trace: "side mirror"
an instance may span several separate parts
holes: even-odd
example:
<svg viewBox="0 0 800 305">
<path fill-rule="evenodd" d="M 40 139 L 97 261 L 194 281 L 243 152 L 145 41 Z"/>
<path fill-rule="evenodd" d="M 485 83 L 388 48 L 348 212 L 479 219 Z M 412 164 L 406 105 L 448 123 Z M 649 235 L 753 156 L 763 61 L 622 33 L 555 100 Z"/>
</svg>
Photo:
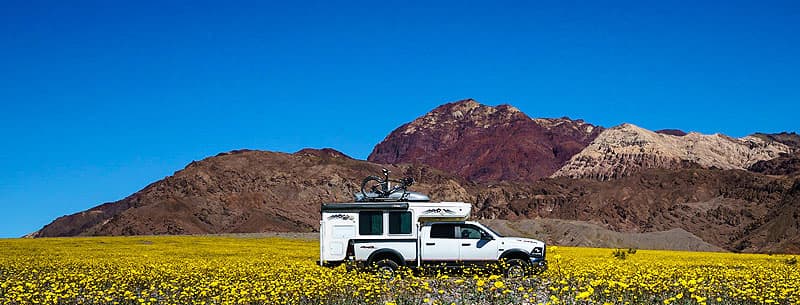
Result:
<svg viewBox="0 0 800 305">
<path fill-rule="evenodd" d="M 484 240 L 494 240 L 494 239 L 491 235 L 486 232 L 482 232 L 481 235 L 481 239 Z"/>
</svg>

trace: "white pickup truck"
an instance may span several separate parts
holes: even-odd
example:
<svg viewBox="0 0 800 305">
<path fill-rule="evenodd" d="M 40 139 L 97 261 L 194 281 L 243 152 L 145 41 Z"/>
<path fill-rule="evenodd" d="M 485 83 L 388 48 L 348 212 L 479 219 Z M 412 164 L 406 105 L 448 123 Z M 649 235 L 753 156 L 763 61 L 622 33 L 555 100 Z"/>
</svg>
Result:
<svg viewBox="0 0 800 305">
<path fill-rule="evenodd" d="M 501 266 L 506 275 L 513 277 L 522 276 L 546 269 L 546 246 L 542 241 L 516 237 L 505 237 L 486 226 L 476 222 L 465 220 L 470 216 L 471 205 L 463 202 L 364 202 L 358 203 L 334 203 L 321 205 L 322 219 L 320 223 L 320 265 L 333 266 L 348 262 L 352 262 L 359 266 L 376 268 L 382 271 L 391 272 L 402 266 L 413 268 L 428 266 L 438 266 L 457 267 L 483 265 Z"/>
</svg>

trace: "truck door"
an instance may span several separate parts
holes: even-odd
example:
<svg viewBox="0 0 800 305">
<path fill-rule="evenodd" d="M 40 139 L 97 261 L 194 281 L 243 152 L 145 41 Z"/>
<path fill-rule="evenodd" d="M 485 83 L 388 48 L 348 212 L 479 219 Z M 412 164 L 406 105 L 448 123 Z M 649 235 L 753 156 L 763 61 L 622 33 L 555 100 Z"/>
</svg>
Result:
<svg viewBox="0 0 800 305">
<path fill-rule="evenodd" d="M 460 249 L 459 259 L 464 262 L 489 261 L 493 261 L 497 259 L 498 255 L 499 242 L 495 240 L 483 238 L 483 236 L 489 236 L 480 228 L 470 224 L 460 224 L 458 227 L 458 241 L 457 245 Z"/>
<path fill-rule="evenodd" d="M 456 224 L 433 224 L 422 234 L 421 243 L 421 257 L 423 262 L 428 263 L 454 263 L 459 260 L 459 254 L 460 240 L 456 238 L 456 232 L 457 228 Z"/>
</svg>

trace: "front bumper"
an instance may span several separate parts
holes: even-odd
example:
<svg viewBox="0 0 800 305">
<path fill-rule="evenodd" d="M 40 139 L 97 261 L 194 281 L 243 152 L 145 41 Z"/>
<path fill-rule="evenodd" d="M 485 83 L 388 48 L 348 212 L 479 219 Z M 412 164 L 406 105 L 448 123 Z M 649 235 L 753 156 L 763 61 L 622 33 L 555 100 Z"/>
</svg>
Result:
<svg viewBox="0 0 800 305">
<path fill-rule="evenodd" d="M 530 260 L 531 266 L 535 273 L 541 273 L 547 270 L 548 268 L 547 262 L 544 258 L 538 257 L 530 257 Z"/>
</svg>

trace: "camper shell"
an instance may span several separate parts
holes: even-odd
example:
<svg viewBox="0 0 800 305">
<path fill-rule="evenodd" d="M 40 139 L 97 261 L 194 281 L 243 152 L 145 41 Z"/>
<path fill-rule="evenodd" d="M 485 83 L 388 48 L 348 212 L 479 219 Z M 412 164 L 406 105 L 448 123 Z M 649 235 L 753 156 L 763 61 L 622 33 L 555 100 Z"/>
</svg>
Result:
<svg viewBox="0 0 800 305">
<path fill-rule="evenodd" d="M 347 254 L 348 247 L 355 251 L 353 245 L 370 242 L 374 243 L 378 242 L 390 247 L 401 254 L 403 258 L 416 258 L 417 245 L 419 229 L 424 222 L 445 221 L 465 221 L 471 213 L 471 205 L 463 202 L 392 202 L 370 203 L 358 202 L 356 203 L 337 203 L 323 204 L 321 209 L 322 217 L 320 229 L 320 255 L 322 262 L 332 264 L 341 263 L 348 259 Z"/>
</svg>

